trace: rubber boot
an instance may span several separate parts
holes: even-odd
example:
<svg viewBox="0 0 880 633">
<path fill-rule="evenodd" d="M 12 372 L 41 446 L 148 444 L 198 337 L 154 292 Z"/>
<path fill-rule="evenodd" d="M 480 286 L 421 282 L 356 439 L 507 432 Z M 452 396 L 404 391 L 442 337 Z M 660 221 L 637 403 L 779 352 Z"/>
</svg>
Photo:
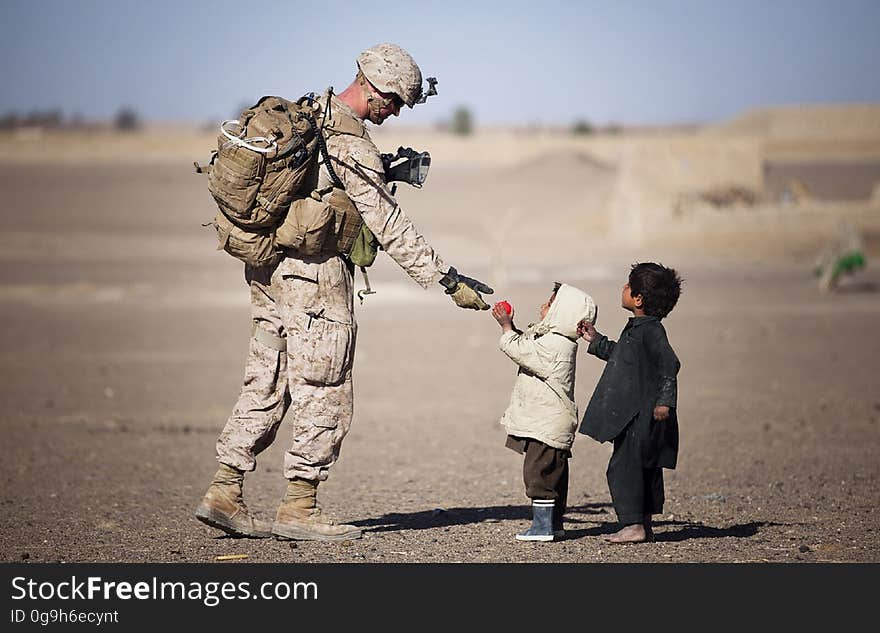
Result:
<svg viewBox="0 0 880 633">
<path fill-rule="evenodd" d="M 563 517 L 566 510 L 566 500 L 562 499 L 557 499 L 554 506 L 552 525 L 553 523 L 553 533 L 555 541 L 556 540 L 564 539 L 565 533 L 563 522 Z"/>
<path fill-rule="evenodd" d="M 221 530 L 233 536 L 251 538 L 266 538 L 272 535 L 268 526 L 253 518 L 243 500 L 242 492 L 244 472 L 221 463 L 219 468 L 195 514 L 196 518 L 210 526 Z"/>
<path fill-rule="evenodd" d="M 283 539 L 337 541 L 357 539 L 363 535 L 358 526 L 335 523 L 323 514 L 316 500 L 318 482 L 296 478 L 289 482 L 285 496 L 278 508 L 275 521 L 272 527 L 272 534 Z"/>
<path fill-rule="evenodd" d="M 532 508 L 533 514 L 533 518 L 531 526 L 524 532 L 515 535 L 516 540 L 525 541 L 554 541 L 553 521 L 554 507 L 555 502 L 552 500 L 533 500 Z"/>
</svg>

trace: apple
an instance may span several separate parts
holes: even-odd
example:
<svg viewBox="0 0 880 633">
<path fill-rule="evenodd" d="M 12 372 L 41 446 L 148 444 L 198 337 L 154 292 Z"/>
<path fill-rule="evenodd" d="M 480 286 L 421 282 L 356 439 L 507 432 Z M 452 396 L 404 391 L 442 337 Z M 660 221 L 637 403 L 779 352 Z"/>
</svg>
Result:
<svg viewBox="0 0 880 633">
<path fill-rule="evenodd" d="M 496 303 L 496 306 L 500 306 L 506 311 L 508 315 L 512 314 L 512 307 L 510 303 L 504 300 L 503 300 Z"/>
</svg>

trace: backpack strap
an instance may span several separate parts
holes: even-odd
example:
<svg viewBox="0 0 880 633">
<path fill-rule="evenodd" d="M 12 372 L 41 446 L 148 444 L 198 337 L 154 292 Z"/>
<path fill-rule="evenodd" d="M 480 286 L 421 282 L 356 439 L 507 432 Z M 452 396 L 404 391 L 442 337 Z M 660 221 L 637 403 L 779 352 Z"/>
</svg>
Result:
<svg viewBox="0 0 880 633">
<path fill-rule="evenodd" d="M 358 121 L 349 117 L 333 117 L 325 123 L 324 129 L 327 136 L 342 135 L 349 135 L 363 138 L 367 136 L 367 132 L 366 127 L 363 122 Z"/>
<path fill-rule="evenodd" d="M 367 129 L 364 122 L 355 118 L 348 116 L 335 116 L 332 110 L 330 103 L 334 95 L 331 89 L 326 96 L 326 104 L 324 112 L 321 116 L 321 128 L 324 132 L 326 136 L 345 135 L 349 135 L 363 138 L 368 136 Z"/>
</svg>

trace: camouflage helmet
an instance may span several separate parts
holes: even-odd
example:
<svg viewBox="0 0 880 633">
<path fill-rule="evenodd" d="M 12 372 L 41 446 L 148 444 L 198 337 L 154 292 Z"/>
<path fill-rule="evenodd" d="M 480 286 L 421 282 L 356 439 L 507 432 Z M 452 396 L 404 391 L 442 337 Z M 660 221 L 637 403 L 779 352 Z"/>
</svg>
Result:
<svg viewBox="0 0 880 633">
<path fill-rule="evenodd" d="M 363 51 L 357 59 L 357 65 L 364 77 L 379 91 L 393 93 L 400 97 L 411 109 L 422 94 L 422 74 L 414 59 L 403 49 L 395 44 L 383 43 Z"/>
</svg>

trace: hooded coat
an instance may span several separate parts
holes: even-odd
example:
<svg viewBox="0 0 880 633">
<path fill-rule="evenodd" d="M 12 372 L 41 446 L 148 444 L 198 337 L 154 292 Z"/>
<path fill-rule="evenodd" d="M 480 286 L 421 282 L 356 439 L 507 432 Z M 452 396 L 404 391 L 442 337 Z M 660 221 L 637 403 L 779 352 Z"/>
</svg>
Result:
<svg viewBox="0 0 880 633">
<path fill-rule="evenodd" d="M 578 418 L 574 395 L 574 386 L 577 350 L 577 325 L 583 319 L 595 322 L 596 310 L 594 299 L 579 289 L 563 284 L 558 290 L 544 319 L 528 327 L 524 332 L 509 331 L 500 336 L 500 349 L 518 365 L 519 369 L 509 405 L 500 422 L 510 435 L 535 439 L 557 449 L 570 450 L 573 443 Z"/>
</svg>

